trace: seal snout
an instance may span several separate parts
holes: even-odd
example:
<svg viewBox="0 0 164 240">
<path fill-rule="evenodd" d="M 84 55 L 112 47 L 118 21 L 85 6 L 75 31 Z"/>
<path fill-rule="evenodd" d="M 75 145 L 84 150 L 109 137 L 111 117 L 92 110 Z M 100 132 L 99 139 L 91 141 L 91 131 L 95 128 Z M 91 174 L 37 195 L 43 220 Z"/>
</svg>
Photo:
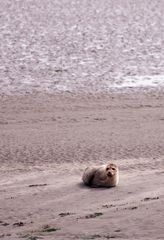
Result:
<svg viewBox="0 0 164 240">
<path fill-rule="evenodd" d="M 109 177 L 111 177 L 115 174 L 112 172 L 108 172 L 107 175 Z"/>
</svg>

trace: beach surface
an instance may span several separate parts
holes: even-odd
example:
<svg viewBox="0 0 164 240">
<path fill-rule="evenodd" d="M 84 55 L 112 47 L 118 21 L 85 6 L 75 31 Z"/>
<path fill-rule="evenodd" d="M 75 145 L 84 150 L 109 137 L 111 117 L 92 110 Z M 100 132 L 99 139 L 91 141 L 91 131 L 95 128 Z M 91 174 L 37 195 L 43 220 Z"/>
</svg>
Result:
<svg viewBox="0 0 164 240">
<path fill-rule="evenodd" d="M 163 181 L 164 173 L 164 99 L 163 92 L 120 94 L 116 93 L 105 95 L 87 95 L 77 96 L 65 93 L 58 95 L 41 94 L 22 96 L 0 96 L 0 165 L 0 238 L 7 240 L 26 239 L 49 239 L 141 239 L 146 240 L 163 239 L 164 235 L 163 225 L 164 195 Z M 82 183 L 81 177 L 85 167 L 94 164 L 102 164 L 107 162 L 113 162 L 119 165 L 120 173 L 120 181 L 117 187 L 109 189 L 98 189 L 85 187 Z"/>
<path fill-rule="evenodd" d="M 0 239 L 9 240 L 32 240 L 41 239 L 48 240 L 91 239 L 164 240 L 164 187 L 164 45 L 164 1 L 138 0 L 100 0 L 0 0 L 0 160 Z M 120 170 L 120 181 L 117 187 L 109 189 L 103 189 L 89 188 L 84 186 L 81 179 L 83 172 L 87 166 L 106 163 L 113 162 L 117 164 Z"/>
</svg>

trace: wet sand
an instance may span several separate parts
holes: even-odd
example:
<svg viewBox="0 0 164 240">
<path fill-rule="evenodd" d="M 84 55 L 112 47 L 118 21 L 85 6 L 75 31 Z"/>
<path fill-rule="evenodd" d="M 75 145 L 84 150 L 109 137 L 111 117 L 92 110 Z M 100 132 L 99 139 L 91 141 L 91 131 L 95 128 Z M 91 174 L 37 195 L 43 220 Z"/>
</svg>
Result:
<svg viewBox="0 0 164 240">
<path fill-rule="evenodd" d="M 164 235 L 163 225 L 164 195 L 163 183 L 164 169 L 164 97 L 163 92 L 148 92 L 144 93 L 97 95 L 89 95 L 77 96 L 68 94 L 58 95 L 50 95 L 4 96 L 0 96 L 0 172 L 1 176 L 0 183 L 0 237 L 5 240 L 16 239 L 138 239 L 150 240 L 163 239 Z M 109 189 L 93 189 L 83 186 L 81 179 L 82 173 L 86 166 L 93 164 L 99 164 L 108 162 L 109 160 L 119 165 L 120 171 L 120 182 L 118 187 Z"/>
<path fill-rule="evenodd" d="M 60 92 L 65 91 L 77 92 L 81 91 L 86 92 L 108 92 L 111 86 L 116 85 L 117 87 L 132 78 L 131 83 L 134 87 L 135 77 L 139 82 L 141 77 L 147 75 L 151 78 L 158 78 L 158 75 L 164 75 L 164 27 L 164 14 L 163 16 L 164 5 L 163 0 L 154 1 L 148 0 L 139 0 L 135 2 L 130 0 L 93 0 L 85 0 L 81 1 L 75 0 L 19 0 L 15 1 L 7 0 L 0 0 L 0 40 L 1 44 L 0 53 L 0 93 L 8 94 L 29 93 L 36 91 Z"/>
</svg>

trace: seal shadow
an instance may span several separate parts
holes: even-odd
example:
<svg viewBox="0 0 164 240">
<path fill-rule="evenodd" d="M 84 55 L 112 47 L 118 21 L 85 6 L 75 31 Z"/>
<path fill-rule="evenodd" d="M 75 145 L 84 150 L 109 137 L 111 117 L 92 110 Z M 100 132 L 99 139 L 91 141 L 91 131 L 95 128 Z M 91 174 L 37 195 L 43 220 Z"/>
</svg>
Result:
<svg viewBox="0 0 164 240">
<path fill-rule="evenodd" d="M 83 183 L 84 182 L 81 182 L 77 183 L 77 186 L 82 189 L 89 189 L 97 191 L 100 191 L 105 190 L 103 191 L 112 189 L 115 187 L 98 187 L 88 186 Z"/>
<path fill-rule="evenodd" d="M 77 185 L 78 187 L 83 189 L 88 188 L 90 187 L 88 186 L 87 186 L 82 182 L 81 182 L 77 183 Z"/>
</svg>

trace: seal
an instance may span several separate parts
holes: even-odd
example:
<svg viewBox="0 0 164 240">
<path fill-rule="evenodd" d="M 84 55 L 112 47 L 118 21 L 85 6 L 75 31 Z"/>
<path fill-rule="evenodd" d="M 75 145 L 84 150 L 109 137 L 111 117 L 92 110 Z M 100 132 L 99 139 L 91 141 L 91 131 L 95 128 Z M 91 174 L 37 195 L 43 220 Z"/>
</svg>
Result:
<svg viewBox="0 0 164 240">
<path fill-rule="evenodd" d="M 83 174 L 82 179 L 85 185 L 92 187 L 114 187 L 118 185 L 119 179 L 119 170 L 117 165 L 112 163 L 109 163 L 105 165 L 88 167 L 86 168 Z"/>
</svg>

